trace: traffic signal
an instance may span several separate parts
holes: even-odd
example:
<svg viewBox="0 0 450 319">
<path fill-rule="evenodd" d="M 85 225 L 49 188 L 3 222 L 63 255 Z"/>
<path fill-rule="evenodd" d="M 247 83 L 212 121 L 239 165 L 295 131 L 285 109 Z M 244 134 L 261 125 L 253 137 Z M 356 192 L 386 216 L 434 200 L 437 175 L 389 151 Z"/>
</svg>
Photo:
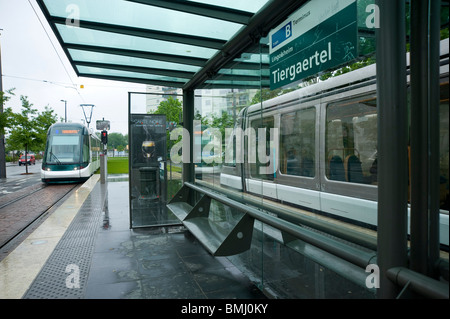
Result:
<svg viewBox="0 0 450 319">
<path fill-rule="evenodd" d="M 101 133 L 101 142 L 106 145 L 107 143 L 108 137 L 107 133 L 108 134 L 106 130 L 103 130 Z"/>
</svg>

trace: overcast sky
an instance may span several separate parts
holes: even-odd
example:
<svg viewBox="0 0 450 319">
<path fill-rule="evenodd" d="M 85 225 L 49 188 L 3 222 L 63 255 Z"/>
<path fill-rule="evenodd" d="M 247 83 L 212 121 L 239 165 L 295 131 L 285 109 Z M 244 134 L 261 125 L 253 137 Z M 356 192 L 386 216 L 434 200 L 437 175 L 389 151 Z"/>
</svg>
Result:
<svg viewBox="0 0 450 319">
<path fill-rule="evenodd" d="M 81 104 L 94 104 L 90 127 L 95 129 L 95 121 L 103 119 L 111 121 L 111 132 L 128 133 L 128 92 L 145 92 L 145 85 L 124 82 L 100 80 L 78 77 L 70 64 L 35 0 L 0 0 L 0 36 L 3 83 L 3 91 L 14 88 L 16 96 L 5 105 L 12 107 L 14 112 L 20 112 L 21 108 L 20 96 L 25 95 L 37 110 L 42 111 L 47 105 L 55 111 L 59 118 L 65 116 L 65 108 L 63 100 L 67 100 L 67 121 L 82 122 L 85 118 Z M 89 118 L 91 107 L 85 107 L 86 114 Z M 85 85 L 81 90 L 80 85 Z"/>
</svg>

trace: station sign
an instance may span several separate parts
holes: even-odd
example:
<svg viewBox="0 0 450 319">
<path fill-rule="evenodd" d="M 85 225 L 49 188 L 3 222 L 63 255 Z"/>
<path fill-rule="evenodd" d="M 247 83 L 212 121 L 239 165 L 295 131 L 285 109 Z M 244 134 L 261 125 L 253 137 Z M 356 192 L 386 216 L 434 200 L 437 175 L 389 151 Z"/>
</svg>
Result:
<svg viewBox="0 0 450 319">
<path fill-rule="evenodd" d="M 97 120 L 96 123 L 96 129 L 99 130 L 103 131 L 104 130 L 110 130 L 110 121 L 108 120 Z"/>
<path fill-rule="evenodd" d="M 337 1 L 321 0 L 312 0 L 304 5 L 276 28 L 269 33 L 270 41 L 270 86 L 272 90 L 300 80 L 323 71 L 351 61 L 357 56 L 357 7 L 356 0 L 341 0 Z"/>
</svg>

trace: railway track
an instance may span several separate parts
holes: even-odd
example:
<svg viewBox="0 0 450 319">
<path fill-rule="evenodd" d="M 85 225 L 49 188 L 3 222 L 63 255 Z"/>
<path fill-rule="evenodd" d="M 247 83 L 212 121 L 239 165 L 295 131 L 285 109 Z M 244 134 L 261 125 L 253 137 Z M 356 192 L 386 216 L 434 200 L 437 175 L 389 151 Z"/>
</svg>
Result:
<svg viewBox="0 0 450 319">
<path fill-rule="evenodd" d="M 62 184 L 48 185 L 41 183 L 29 186 L 7 196 L 0 197 L 0 260 L 4 258 L 12 248 L 16 246 L 33 230 L 39 225 L 42 220 L 61 204 L 63 199 L 74 190 L 78 188 L 81 184 Z"/>
</svg>

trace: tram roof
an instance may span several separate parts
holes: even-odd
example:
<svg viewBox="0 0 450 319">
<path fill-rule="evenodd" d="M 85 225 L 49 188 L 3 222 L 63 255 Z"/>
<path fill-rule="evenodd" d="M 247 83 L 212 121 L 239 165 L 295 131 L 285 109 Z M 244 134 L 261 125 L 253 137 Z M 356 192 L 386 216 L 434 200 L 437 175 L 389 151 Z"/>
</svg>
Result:
<svg viewBox="0 0 450 319">
<path fill-rule="evenodd" d="M 131 82 L 187 89 L 207 86 L 211 88 L 222 87 L 260 87 L 260 80 L 269 82 L 269 71 L 261 73 L 261 69 L 268 69 L 268 46 L 263 46 L 263 59 L 259 57 L 259 52 L 246 52 L 268 34 L 269 30 L 287 16 L 293 8 L 307 1 L 275 0 L 224 1 L 201 0 L 94 0 L 36 0 L 78 76 Z"/>
</svg>

